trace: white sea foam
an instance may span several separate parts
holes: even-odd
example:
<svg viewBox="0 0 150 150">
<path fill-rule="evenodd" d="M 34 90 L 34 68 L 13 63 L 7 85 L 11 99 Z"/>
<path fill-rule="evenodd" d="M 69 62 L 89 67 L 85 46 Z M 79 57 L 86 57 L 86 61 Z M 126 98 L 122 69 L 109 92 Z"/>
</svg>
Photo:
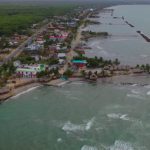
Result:
<svg viewBox="0 0 150 150">
<path fill-rule="evenodd" d="M 16 98 L 22 95 L 34 90 L 42 86 L 37 86 L 35 87 L 29 88 L 29 89 L 18 94 L 10 98 Z"/>
<path fill-rule="evenodd" d="M 114 145 L 110 146 L 110 150 L 134 150 L 134 149 L 131 143 L 118 140 L 116 141 L 115 141 Z"/>
<path fill-rule="evenodd" d="M 117 113 L 119 114 L 113 113 L 109 114 L 107 114 L 107 117 L 114 119 L 119 119 L 127 121 L 131 119 L 130 118 L 126 116 L 129 116 L 127 114 L 123 114 Z"/>
<path fill-rule="evenodd" d="M 96 47 L 101 50 L 103 49 L 103 48 L 99 46 Z"/>
<path fill-rule="evenodd" d="M 150 91 L 149 92 L 148 90 L 147 95 L 150 95 Z"/>
<path fill-rule="evenodd" d="M 85 130 L 90 130 L 94 123 L 95 119 L 95 117 L 92 118 L 92 119 L 88 121 L 85 127 Z"/>
<path fill-rule="evenodd" d="M 67 123 L 66 122 L 62 128 L 64 131 L 71 131 L 69 132 L 73 131 L 72 132 L 80 131 L 84 131 L 85 129 L 84 125 L 78 125 L 74 124 L 69 121 Z"/>
<path fill-rule="evenodd" d="M 63 139 L 59 138 L 57 140 L 58 143 L 62 142 L 62 140 Z"/>
<path fill-rule="evenodd" d="M 129 121 L 133 123 L 133 125 L 139 126 L 142 127 L 143 125 L 142 121 L 137 119 L 128 117 L 128 115 L 126 114 L 122 114 L 118 113 L 118 114 L 113 113 L 111 114 L 106 115 L 110 118 L 115 119 L 120 119 L 125 121 Z"/>
<path fill-rule="evenodd" d="M 93 146 L 86 145 L 82 146 L 81 150 L 98 150 L 98 148 L 94 146 Z"/>
<path fill-rule="evenodd" d="M 69 81 L 65 81 L 60 83 L 56 86 L 60 86 L 59 87 L 64 85 L 68 83 L 69 83 Z"/>
<path fill-rule="evenodd" d="M 128 97 L 140 99 L 144 99 L 145 98 L 140 95 L 136 94 L 127 94 L 127 98 Z"/>
<path fill-rule="evenodd" d="M 130 85 L 134 87 L 138 85 L 136 84 L 132 84 L 133 85 Z"/>
<path fill-rule="evenodd" d="M 130 91 L 134 94 L 140 94 L 140 91 L 136 90 L 137 89 L 133 89 Z"/>
<path fill-rule="evenodd" d="M 94 123 L 95 119 L 95 117 L 93 117 L 93 118 L 86 123 L 87 124 L 83 123 L 85 124 L 81 124 L 77 125 L 79 124 L 74 124 L 69 121 L 64 124 L 62 128 L 64 131 L 68 132 L 72 132 L 85 131 L 89 131 L 92 127 Z"/>
<path fill-rule="evenodd" d="M 107 117 L 111 118 L 116 119 L 120 118 L 120 115 L 119 114 L 111 113 L 112 114 L 107 114 Z"/>
</svg>

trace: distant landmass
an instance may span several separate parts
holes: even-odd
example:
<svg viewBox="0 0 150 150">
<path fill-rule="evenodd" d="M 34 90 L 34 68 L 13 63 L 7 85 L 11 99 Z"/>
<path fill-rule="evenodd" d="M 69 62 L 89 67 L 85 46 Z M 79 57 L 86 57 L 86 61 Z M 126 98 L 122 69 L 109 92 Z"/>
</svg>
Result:
<svg viewBox="0 0 150 150">
<path fill-rule="evenodd" d="M 38 3 L 43 2 L 41 3 L 45 2 L 49 3 L 53 3 L 57 2 L 55 3 L 62 2 L 74 2 L 74 3 L 76 2 L 81 3 L 88 2 L 93 3 L 91 2 L 95 3 L 93 2 L 108 3 L 118 3 L 123 4 L 121 3 L 126 4 L 150 4 L 150 0 L 0 0 L 0 3 L 16 2 L 25 2 L 29 3 L 36 2 Z"/>
</svg>

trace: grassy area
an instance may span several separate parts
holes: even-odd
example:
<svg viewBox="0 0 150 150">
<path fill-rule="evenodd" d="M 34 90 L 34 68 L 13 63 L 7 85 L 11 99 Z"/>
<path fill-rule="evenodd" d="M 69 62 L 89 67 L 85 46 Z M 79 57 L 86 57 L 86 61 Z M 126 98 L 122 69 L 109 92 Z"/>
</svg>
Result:
<svg viewBox="0 0 150 150">
<path fill-rule="evenodd" d="M 52 17 L 50 16 L 57 15 L 62 15 L 71 10 L 76 6 L 70 5 L 68 5 L 44 6 L 21 5 L 8 5 L 4 4 L 6 5 L 0 5 L 0 36 L 5 35 L 9 36 L 10 35 L 16 32 L 20 32 L 25 29 L 26 29 L 32 25 L 34 23 L 40 22 L 41 21 L 45 18 Z"/>
</svg>

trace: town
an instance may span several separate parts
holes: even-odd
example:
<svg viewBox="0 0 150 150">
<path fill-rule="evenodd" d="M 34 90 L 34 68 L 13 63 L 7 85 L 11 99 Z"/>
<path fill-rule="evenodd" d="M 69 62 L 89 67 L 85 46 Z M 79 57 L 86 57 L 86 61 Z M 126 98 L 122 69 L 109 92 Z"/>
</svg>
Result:
<svg viewBox="0 0 150 150">
<path fill-rule="evenodd" d="M 20 34 L 16 33 L 11 36 L 6 38 L 2 37 L 0 39 L 0 84 L 1 88 L 0 93 L 0 100 L 4 100 L 12 96 L 17 94 L 20 88 L 24 88 L 25 86 L 46 85 L 60 85 L 64 82 L 69 82 L 68 78 L 82 78 L 88 81 L 96 81 L 97 78 L 110 77 L 118 75 L 125 75 L 137 73 L 150 72 L 150 66 L 148 65 L 142 66 L 138 65 L 134 67 L 120 65 L 120 61 L 116 58 L 115 60 L 106 60 L 102 57 L 98 58 L 97 57 L 89 58 L 85 56 L 85 51 L 91 48 L 86 45 L 86 41 L 90 38 L 93 38 L 99 36 L 107 37 L 110 36 L 108 32 L 102 32 L 98 33 L 89 31 L 84 31 L 83 28 L 88 24 L 101 24 L 98 22 L 90 21 L 91 18 L 96 18 L 100 10 L 99 9 L 87 8 L 78 7 L 74 9 L 72 15 L 54 16 L 48 20 L 44 20 L 42 25 L 34 24 L 30 27 L 32 31 L 32 35 Z"/>
</svg>

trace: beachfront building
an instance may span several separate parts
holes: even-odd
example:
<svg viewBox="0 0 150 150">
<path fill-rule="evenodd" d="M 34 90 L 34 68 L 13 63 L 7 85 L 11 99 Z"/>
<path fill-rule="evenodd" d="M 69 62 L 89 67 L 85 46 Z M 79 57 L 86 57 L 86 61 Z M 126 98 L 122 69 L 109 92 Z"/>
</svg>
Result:
<svg viewBox="0 0 150 150">
<path fill-rule="evenodd" d="M 44 64 L 37 64 L 33 65 L 22 65 L 18 67 L 17 67 L 16 71 L 16 75 L 20 77 L 33 78 L 35 78 L 37 73 L 40 72 L 45 71 L 46 67 Z"/>
<path fill-rule="evenodd" d="M 85 60 L 72 60 L 73 67 L 74 66 L 77 68 L 81 68 L 81 69 L 85 67 L 87 63 L 87 61 Z"/>
</svg>

